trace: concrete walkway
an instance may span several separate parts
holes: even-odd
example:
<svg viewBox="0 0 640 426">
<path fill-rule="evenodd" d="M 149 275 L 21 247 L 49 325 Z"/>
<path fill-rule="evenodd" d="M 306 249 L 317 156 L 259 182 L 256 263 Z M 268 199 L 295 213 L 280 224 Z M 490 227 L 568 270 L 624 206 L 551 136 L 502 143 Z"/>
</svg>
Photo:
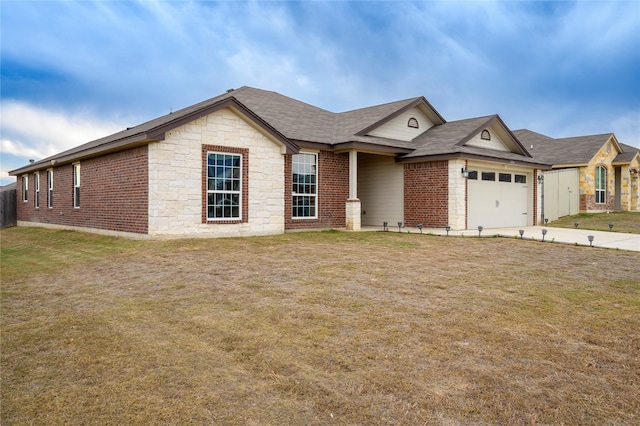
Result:
<svg viewBox="0 0 640 426">
<path fill-rule="evenodd" d="M 483 229 L 481 233 L 481 237 L 491 237 L 496 236 L 513 238 L 516 237 L 520 238 L 519 230 L 524 230 L 523 239 L 542 241 L 542 229 L 547 229 L 547 233 L 544 237 L 544 242 L 551 242 L 585 246 L 591 246 L 587 236 L 592 235 L 594 238 L 592 243 L 593 247 L 606 248 L 640 252 L 640 234 L 631 234 L 615 232 L 584 230 L 586 229 L 574 229 L 536 226 L 527 226 L 529 227 L 511 228 L 501 228 Z M 450 231 L 448 236 L 478 237 L 478 229 L 473 230 L 455 231 Z M 422 228 L 422 234 L 446 235 L 447 233 L 444 228 Z M 408 228 L 402 228 L 402 232 L 421 233 L 418 228 L 406 227 Z M 398 227 L 388 226 L 389 232 L 398 232 Z M 367 227 L 367 230 L 382 230 L 381 227 L 376 229 Z"/>
</svg>

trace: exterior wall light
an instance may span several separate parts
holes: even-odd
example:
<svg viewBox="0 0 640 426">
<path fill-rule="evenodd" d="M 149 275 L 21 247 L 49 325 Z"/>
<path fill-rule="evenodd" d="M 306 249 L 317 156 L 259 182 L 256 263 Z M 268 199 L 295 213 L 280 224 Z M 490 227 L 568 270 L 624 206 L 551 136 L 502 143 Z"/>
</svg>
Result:
<svg viewBox="0 0 640 426">
<path fill-rule="evenodd" d="M 539 184 L 542 184 L 544 181 L 544 176 L 543 174 L 539 174 L 537 177 L 537 180 Z"/>
<path fill-rule="evenodd" d="M 469 174 L 469 171 L 465 168 L 467 167 L 463 167 L 461 170 L 462 175 L 464 179 L 468 178 Z"/>
<path fill-rule="evenodd" d="M 479 238 L 481 235 L 481 233 L 483 229 L 483 226 L 478 226 Z"/>
<path fill-rule="evenodd" d="M 590 247 L 593 247 L 594 236 L 592 235 L 588 235 L 588 237 L 587 237 L 590 244 Z"/>
<path fill-rule="evenodd" d="M 525 231 L 523 230 L 525 229 L 520 229 L 519 231 L 520 239 L 522 239 Z"/>
<path fill-rule="evenodd" d="M 542 231 L 542 242 L 544 242 L 545 235 L 547 234 L 547 229 L 542 228 L 544 229 L 540 230 Z"/>
<path fill-rule="evenodd" d="M 449 234 L 450 229 L 451 231 L 451 227 L 450 225 L 446 225 L 445 228 L 447 237 Z"/>
<path fill-rule="evenodd" d="M 421 235 L 422 233 L 423 225 L 421 224 L 417 224 L 418 230 L 419 228 Z"/>
</svg>

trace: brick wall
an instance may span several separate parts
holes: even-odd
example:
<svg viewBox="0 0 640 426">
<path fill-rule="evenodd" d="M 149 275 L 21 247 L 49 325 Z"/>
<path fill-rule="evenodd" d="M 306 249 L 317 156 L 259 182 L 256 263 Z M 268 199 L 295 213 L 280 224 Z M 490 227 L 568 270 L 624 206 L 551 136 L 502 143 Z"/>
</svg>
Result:
<svg viewBox="0 0 640 426">
<path fill-rule="evenodd" d="M 406 226 L 414 226 L 421 223 L 426 227 L 445 227 L 448 223 L 448 176 L 449 170 L 447 161 L 433 161 L 435 162 L 414 163 L 406 164 L 404 172 L 404 220 Z"/>
<path fill-rule="evenodd" d="M 344 228 L 346 224 L 346 212 L 345 207 L 349 194 L 349 158 L 348 153 L 337 154 L 327 151 L 319 151 L 318 156 L 318 219 L 292 219 L 292 156 L 287 154 L 285 161 L 285 230 L 301 229 Z"/>
<path fill-rule="evenodd" d="M 580 212 L 599 211 L 604 211 L 606 210 L 611 211 L 615 211 L 615 196 L 610 194 L 610 193 L 607 187 L 607 202 L 603 204 L 596 203 L 595 194 L 580 194 Z"/>
<path fill-rule="evenodd" d="M 48 208 L 47 170 L 40 170 L 40 207 L 36 209 L 34 203 L 35 194 L 34 173 L 29 173 L 29 202 L 23 203 L 21 195 L 18 200 L 17 212 L 19 221 L 43 223 L 67 226 L 87 227 L 114 231 L 146 234 L 148 227 L 148 166 L 147 145 L 140 147 L 81 161 L 80 166 L 80 208 L 73 208 L 73 166 L 69 164 L 53 167 L 53 208 Z M 18 195 L 22 190 L 22 178 L 18 177 Z"/>
</svg>

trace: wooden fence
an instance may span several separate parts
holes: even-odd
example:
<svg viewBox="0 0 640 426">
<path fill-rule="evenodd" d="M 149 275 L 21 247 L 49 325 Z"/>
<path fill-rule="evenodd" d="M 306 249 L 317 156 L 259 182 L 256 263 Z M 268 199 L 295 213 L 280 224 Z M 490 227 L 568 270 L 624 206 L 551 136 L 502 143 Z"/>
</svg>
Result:
<svg viewBox="0 0 640 426">
<path fill-rule="evenodd" d="M 5 228 L 15 226 L 17 225 L 17 216 L 16 212 L 17 206 L 17 195 L 15 187 L 9 189 L 4 189 L 0 190 L 0 228 Z"/>
</svg>

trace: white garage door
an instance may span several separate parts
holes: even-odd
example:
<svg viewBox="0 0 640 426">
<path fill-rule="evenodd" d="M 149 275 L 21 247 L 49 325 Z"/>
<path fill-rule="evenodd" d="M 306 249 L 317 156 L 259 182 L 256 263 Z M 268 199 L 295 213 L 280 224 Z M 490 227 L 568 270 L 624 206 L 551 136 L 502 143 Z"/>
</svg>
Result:
<svg viewBox="0 0 640 426">
<path fill-rule="evenodd" d="M 528 224 L 528 177 L 525 173 L 505 172 L 479 169 L 470 173 L 468 180 L 468 229 L 475 229 L 480 225 L 486 228 L 525 226 Z"/>
</svg>

